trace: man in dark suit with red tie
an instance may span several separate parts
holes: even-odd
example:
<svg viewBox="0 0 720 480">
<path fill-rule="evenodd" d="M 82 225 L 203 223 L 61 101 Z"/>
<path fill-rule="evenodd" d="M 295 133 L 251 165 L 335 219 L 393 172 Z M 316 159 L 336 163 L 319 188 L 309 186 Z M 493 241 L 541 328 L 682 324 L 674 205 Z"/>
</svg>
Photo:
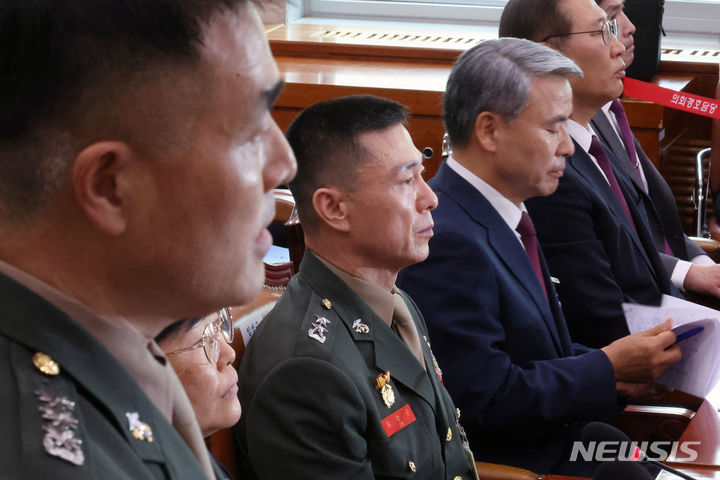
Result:
<svg viewBox="0 0 720 480">
<path fill-rule="evenodd" d="M 633 183 L 645 205 L 652 234 L 663 264 L 673 283 L 677 288 L 720 297 L 720 267 L 684 233 L 674 196 L 668 184 L 643 150 L 637 139 L 633 136 L 623 107 L 617 98 L 603 106 L 595 115 L 590 123 L 593 130 L 606 147 L 610 149 L 621 167 Z M 632 63 L 634 56 L 634 37 L 635 27 L 623 11 L 625 0 L 595 0 L 607 14 L 610 20 L 618 20 L 618 39 L 623 45 L 626 51 L 621 56 L 627 68 Z"/>
<path fill-rule="evenodd" d="M 626 175 L 590 128 L 590 120 L 603 105 L 618 97 L 623 90 L 624 64 L 622 58 L 625 48 L 617 39 L 617 20 L 608 20 L 606 13 L 591 0 L 510 0 L 502 13 L 499 35 L 524 38 L 544 43 L 569 57 L 583 70 L 583 76 L 570 79 L 573 92 L 573 113 L 567 127 L 575 146 L 575 153 L 568 158 L 568 165 L 556 192 L 549 196 L 530 200 L 527 204 L 553 276 L 559 280 L 558 292 L 573 340 L 598 348 L 629 333 L 622 307 L 623 302 L 658 305 L 664 295 L 681 296 L 664 268 L 651 233 L 646 211 L 640 196 Z"/>
<path fill-rule="evenodd" d="M 675 341 L 668 322 L 653 329 L 618 340 L 599 351 L 571 342 L 544 258 L 523 203 L 529 197 L 551 194 L 557 187 L 573 145 L 565 129 L 572 110 L 572 94 L 566 77 L 582 73 L 573 62 L 551 49 L 526 40 L 504 39 L 483 42 L 462 55 L 452 69 L 444 99 L 444 120 L 454 152 L 429 183 L 438 196 L 438 207 L 433 213 L 435 225 L 427 261 L 402 270 L 398 284 L 414 297 L 427 322 L 430 336 L 446 386 L 463 413 L 462 419 L 477 460 L 508 464 L 546 473 L 590 475 L 593 465 L 569 461 L 572 442 L 578 439 L 583 424 L 592 421 L 612 421 L 623 403 L 619 393 L 634 396 L 656 392 L 655 378 L 680 356 L 677 347 L 666 348 Z"/>
</svg>

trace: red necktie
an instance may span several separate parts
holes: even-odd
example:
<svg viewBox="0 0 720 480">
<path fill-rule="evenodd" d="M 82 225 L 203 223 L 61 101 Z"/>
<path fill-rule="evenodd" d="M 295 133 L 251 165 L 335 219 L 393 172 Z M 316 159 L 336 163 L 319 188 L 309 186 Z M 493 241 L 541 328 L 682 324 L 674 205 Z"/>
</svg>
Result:
<svg viewBox="0 0 720 480">
<path fill-rule="evenodd" d="M 540 264 L 539 258 L 537 241 L 535 228 L 529 215 L 527 212 L 522 212 L 520 222 L 516 228 L 516 230 L 520 235 L 527 254 L 545 295 L 546 299 L 548 298 L 545 283 Z"/>
<path fill-rule="evenodd" d="M 611 189 L 615 195 L 633 226 L 634 228 L 634 222 L 625 198 L 611 167 L 609 158 L 604 148 L 596 136 L 593 134 L 589 152 L 589 153 L 595 157 L 601 169 L 605 175 L 610 185 Z"/>
</svg>

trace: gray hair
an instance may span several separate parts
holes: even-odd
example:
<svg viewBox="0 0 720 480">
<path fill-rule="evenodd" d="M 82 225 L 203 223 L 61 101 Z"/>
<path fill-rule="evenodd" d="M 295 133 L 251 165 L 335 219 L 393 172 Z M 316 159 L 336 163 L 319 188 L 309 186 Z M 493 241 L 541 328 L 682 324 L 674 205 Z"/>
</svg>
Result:
<svg viewBox="0 0 720 480">
<path fill-rule="evenodd" d="M 484 111 L 492 112 L 501 116 L 508 122 L 513 122 L 525 107 L 531 83 L 535 76 L 550 75 L 565 77 L 572 75 L 583 76 L 582 71 L 574 62 L 555 50 L 529 40 L 513 38 L 502 38 L 494 40 L 486 40 L 462 54 L 453 66 L 447 85 L 443 100 L 443 120 L 452 145 L 458 147 L 467 146 L 477 116 Z"/>
</svg>

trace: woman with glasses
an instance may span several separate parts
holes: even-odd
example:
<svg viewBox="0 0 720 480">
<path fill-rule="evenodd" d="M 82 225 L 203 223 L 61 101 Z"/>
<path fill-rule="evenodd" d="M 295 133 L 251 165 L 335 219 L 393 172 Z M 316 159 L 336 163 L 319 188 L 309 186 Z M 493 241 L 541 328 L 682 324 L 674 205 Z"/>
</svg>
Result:
<svg viewBox="0 0 720 480">
<path fill-rule="evenodd" d="M 240 419 L 241 409 L 237 394 L 237 373 L 232 364 L 235 358 L 235 353 L 231 345 L 233 338 L 232 320 L 229 310 L 226 308 L 205 317 L 181 320 L 164 329 L 155 340 L 166 354 L 185 389 L 195 412 L 202 434 L 206 438 L 216 431 L 234 425 Z"/>
</svg>

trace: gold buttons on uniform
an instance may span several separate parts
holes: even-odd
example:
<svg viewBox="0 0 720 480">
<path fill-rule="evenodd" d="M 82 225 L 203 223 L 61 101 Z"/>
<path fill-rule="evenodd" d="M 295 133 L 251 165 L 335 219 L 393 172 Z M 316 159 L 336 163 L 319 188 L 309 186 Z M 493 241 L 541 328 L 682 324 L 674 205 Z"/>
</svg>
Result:
<svg viewBox="0 0 720 480">
<path fill-rule="evenodd" d="M 453 480 L 462 480 L 462 477 L 460 476 L 455 476 Z"/>
<path fill-rule="evenodd" d="M 411 460 L 408 463 L 408 467 L 413 473 L 417 471 L 415 463 Z"/>
<path fill-rule="evenodd" d="M 451 428 L 448 428 L 446 437 L 446 441 L 449 442 L 451 441 L 453 436 L 452 433 Z"/>
<path fill-rule="evenodd" d="M 58 364 L 49 356 L 41 352 L 38 352 L 33 355 L 32 360 L 35 367 L 43 373 L 52 376 L 60 374 L 60 368 Z"/>
</svg>

